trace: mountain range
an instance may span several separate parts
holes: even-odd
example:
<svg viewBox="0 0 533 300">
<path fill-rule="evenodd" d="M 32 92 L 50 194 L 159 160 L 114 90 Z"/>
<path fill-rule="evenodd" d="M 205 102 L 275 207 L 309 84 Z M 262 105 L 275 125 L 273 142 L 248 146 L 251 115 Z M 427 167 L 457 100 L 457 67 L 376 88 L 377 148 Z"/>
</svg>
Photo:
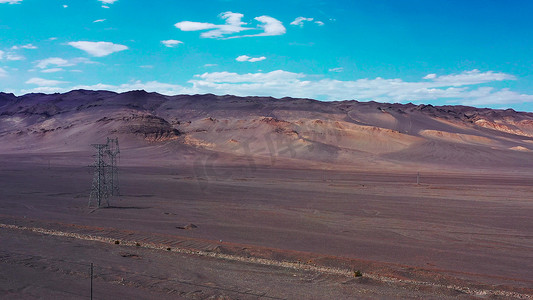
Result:
<svg viewBox="0 0 533 300">
<path fill-rule="evenodd" d="M 325 102 L 309 99 L 288 98 L 220 96 L 210 94 L 169 96 L 141 91 L 118 93 L 107 91 L 74 90 L 64 94 L 29 94 L 17 96 L 0 92 L 0 153 L 25 155 L 75 153 L 83 155 L 92 150 L 90 144 L 105 143 L 106 137 L 118 137 L 126 164 L 151 164 L 186 163 L 208 159 L 217 164 L 268 165 L 282 167 L 359 169 L 474 170 L 527 171 L 533 164 L 531 158 L 533 147 L 533 113 L 462 106 L 441 106 L 349 101 Z"/>
</svg>

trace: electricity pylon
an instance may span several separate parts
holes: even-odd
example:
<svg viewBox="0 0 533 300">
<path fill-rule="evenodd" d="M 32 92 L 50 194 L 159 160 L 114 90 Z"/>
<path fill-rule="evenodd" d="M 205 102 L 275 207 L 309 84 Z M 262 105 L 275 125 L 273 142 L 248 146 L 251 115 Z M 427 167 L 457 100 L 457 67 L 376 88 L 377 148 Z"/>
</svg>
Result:
<svg viewBox="0 0 533 300">
<path fill-rule="evenodd" d="M 107 141 L 108 148 L 105 153 L 108 155 L 109 161 L 109 196 L 119 196 L 120 194 L 118 177 L 118 173 L 117 158 L 120 153 L 118 138 L 109 138 L 108 136 Z"/>
<path fill-rule="evenodd" d="M 109 206 L 109 196 L 119 196 L 119 188 L 117 159 L 120 152 L 118 144 L 118 138 L 107 138 L 107 144 L 91 144 L 96 150 L 95 161 L 93 165 L 94 171 L 92 186 L 88 206 L 90 207 L 94 206 L 98 208 L 104 206 Z"/>
</svg>

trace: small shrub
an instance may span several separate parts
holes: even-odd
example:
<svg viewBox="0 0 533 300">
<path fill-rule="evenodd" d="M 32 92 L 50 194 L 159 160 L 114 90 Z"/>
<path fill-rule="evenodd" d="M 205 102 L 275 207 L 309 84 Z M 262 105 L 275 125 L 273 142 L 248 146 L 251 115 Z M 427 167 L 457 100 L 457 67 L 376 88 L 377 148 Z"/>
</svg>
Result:
<svg viewBox="0 0 533 300">
<path fill-rule="evenodd" d="M 141 243 L 136 242 L 135 246 L 136 245 L 138 247 L 142 246 L 139 244 Z"/>
<path fill-rule="evenodd" d="M 114 244 L 118 245 L 119 243 L 120 245 L 120 241 L 119 240 L 115 240 Z"/>
<path fill-rule="evenodd" d="M 353 276 L 356 277 L 362 277 L 363 274 L 362 273 L 360 270 L 354 270 L 353 272 Z"/>
<path fill-rule="evenodd" d="M 170 251 L 171 251 L 171 248 L 169 247 L 165 250 Z"/>
</svg>

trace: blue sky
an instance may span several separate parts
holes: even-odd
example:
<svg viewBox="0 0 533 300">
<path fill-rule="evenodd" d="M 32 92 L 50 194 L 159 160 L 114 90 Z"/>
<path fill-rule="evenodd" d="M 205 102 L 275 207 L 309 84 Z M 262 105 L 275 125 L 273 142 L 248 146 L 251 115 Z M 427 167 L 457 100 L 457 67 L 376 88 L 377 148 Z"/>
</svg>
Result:
<svg viewBox="0 0 533 300">
<path fill-rule="evenodd" d="M 235 0 L 189 1 L 159 0 L 155 1 L 123 0 L 0 0 L 0 90 L 18 95 L 33 92 L 63 92 L 78 88 L 123 91 L 141 89 L 168 94 L 191 94 L 204 93 L 246 95 L 307 97 L 322 100 L 347 100 L 426 103 L 437 105 L 456 104 L 533 111 L 533 1 L 522 0 L 498 1 L 486 0 L 452 1 L 403 0 L 333 1 L 269 1 Z"/>
</svg>

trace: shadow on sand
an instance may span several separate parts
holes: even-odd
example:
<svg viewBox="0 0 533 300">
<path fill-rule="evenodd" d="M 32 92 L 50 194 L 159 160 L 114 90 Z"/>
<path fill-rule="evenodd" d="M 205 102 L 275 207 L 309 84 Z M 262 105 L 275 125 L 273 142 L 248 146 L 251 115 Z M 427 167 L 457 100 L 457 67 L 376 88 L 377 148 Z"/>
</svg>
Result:
<svg viewBox="0 0 533 300">
<path fill-rule="evenodd" d="M 103 207 L 100 208 L 104 209 L 148 209 L 153 207 L 149 207 L 133 206 L 107 206 Z"/>
</svg>

